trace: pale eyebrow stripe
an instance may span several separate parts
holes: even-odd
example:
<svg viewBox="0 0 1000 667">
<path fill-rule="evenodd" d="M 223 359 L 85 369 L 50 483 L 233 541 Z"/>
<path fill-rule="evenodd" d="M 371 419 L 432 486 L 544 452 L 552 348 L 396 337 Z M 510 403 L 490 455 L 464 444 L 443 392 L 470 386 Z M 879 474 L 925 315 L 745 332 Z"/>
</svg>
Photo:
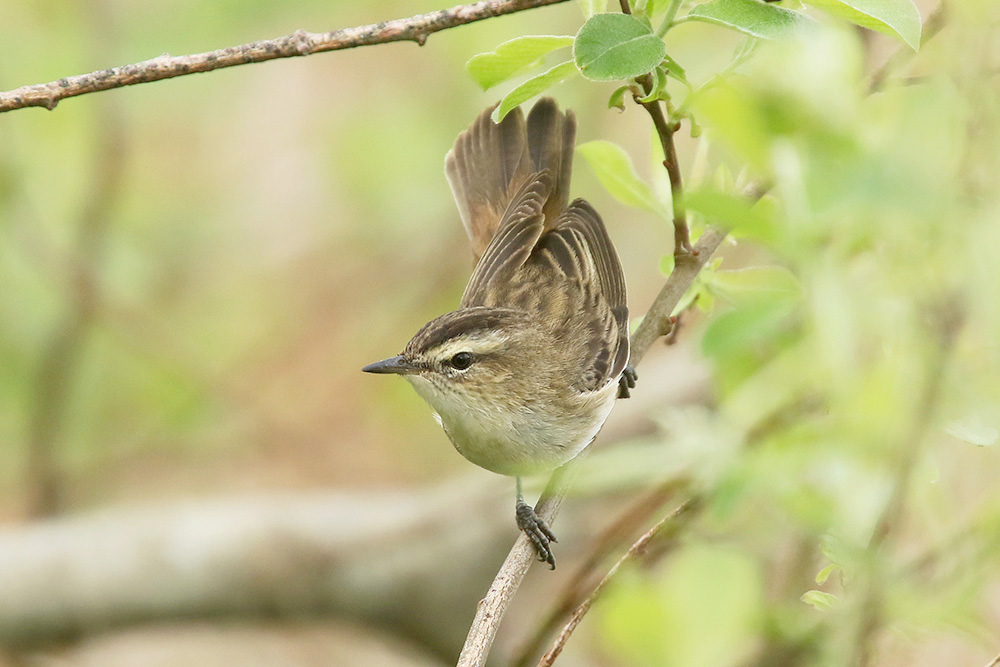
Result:
<svg viewBox="0 0 1000 667">
<path fill-rule="evenodd" d="M 469 351 L 475 354 L 487 354 L 494 351 L 505 343 L 509 338 L 506 334 L 495 332 L 478 333 L 478 335 L 462 334 L 443 343 L 431 352 L 431 356 L 437 358 L 447 358 L 461 351 Z"/>
</svg>

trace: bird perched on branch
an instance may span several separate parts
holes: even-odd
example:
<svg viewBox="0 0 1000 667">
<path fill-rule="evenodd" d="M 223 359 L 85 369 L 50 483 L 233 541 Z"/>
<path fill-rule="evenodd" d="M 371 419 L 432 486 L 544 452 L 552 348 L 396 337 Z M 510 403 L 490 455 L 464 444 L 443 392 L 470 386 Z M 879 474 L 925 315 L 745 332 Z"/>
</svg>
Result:
<svg viewBox="0 0 1000 667">
<path fill-rule="evenodd" d="M 468 460 L 488 470 L 517 478 L 516 521 L 532 542 L 540 560 L 556 565 L 550 544 L 556 537 L 523 499 L 520 477 L 550 471 L 576 457 L 598 434 L 618 396 L 627 397 L 636 375 L 628 366 L 629 348 L 625 283 L 617 254 L 597 211 L 584 199 L 568 200 L 577 125 L 572 111 L 560 112 L 554 100 L 546 97 L 535 104 L 526 119 L 518 108 L 497 125 L 491 119 L 492 107 L 483 112 L 467 131 L 461 133 L 445 161 L 446 173 L 477 262 L 458 309 L 430 321 L 414 335 L 401 354 L 364 367 L 365 372 L 402 374 L 437 412 L 440 422 L 456 449 Z"/>
</svg>

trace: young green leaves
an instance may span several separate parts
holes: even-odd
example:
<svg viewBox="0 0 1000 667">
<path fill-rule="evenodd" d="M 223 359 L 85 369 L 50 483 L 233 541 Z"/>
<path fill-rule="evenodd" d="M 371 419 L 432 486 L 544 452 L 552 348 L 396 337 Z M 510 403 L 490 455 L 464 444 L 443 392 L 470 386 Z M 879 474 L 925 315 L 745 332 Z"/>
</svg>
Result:
<svg viewBox="0 0 1000 667">
<path fill-rule="evenodd" d="M 622 148 L 611 142 L 603 140 L 595 140 L 577 146 L 577 152 L 585 158 L 605 188 L 616 200 L 625 205 L 658 213 L 666 219 L 670 218 L 669 210 L 655 195 L 637 173 L 630 157 Z"/>
<path fill-rule="evenodd" d="M 607 7 L 607 0 L 579 0 L 586 22 L 574 37 L 546 35 L 524 36 L 500 44 L 494 51 L 475 55 L 467 64 L 468 72 L 484 90 L 541 65 L 543 58 L 550 53 L 572 46 L 572 58 L 554 65 L 517 86 L 504 97 L 492 118 L 498 122 L 517 105 L 578 73 L 592 81 L 630 81 L 652 72 L 656 83 L 655 97 L 661 98 L 665 74 L 687 83 L 682 69 L 667 53 L 663 37 L 674 25 L 691 21 L 709 23 L 738 31 L 754 39 L 778 39 L 815 23 L 807 14 L 757 0 L 709 0 L 695 5 L 686 16 L 675 18 L 678 2 L 633 2 L 633 14 L 603 12 Z M 899 38 L 914 49 L 919 47 L 921 32 L 920 15 L 911 0 L 801 0 L 806 4 L 859 25 Z M 619 106 L 626 90 L 620 88 L 612 97 L 611 106 Z M 651 20 L 658 13 L 664 14 L 659 30 L 653 30 Z"/>
<path fill-rule="evenodd" d="M 508 93 L 491 115 L 492 120 L 498 123 L 512 110 L 522 103 L 555 85 L 575 75 L 577 71 L 572 61 L 566 61 L 555 66 L 538 75 L 531 78 L 521 84 Z"/>
<path fill-rule="evenodd" d="M 711 23 L 739 31 L 749 36 L 764 39 L 775 39 L 786 35 L 790 32 L 810 23 L 812 19 L 801 13 L 754 0 L 711 0 L 692 9 L 687 19 Z"/>
<path fill-rule="evenodd" d="M 466 64 L 466 69 L 481 87 L 486 90 L 537 64 L 544 56 L 553 51 L 571 46 L 574 40 L 572 36 L 543 36 L 519 37 L 500 44 L 494 51 L 473 56 Z"/>
<path fill-rule="evenodd" d="M 857 25 L 899 38 L 915 50 L 919 50 L 921 39 L 921 20 L 918 10 L 910 0 L 803 0 L 806 4 L 814 6 L 831 14 L 845 19 Z"/>
<path fill-rule="evenodd" d="M 590 18 L 579 31 L 575 39 L 573 49 L 575 63 L 585 78 L 596 81 L 610 81 L 628 79 L 643 75 L 654 69 L 667 54 L 663 40 L 656 36 L 649 22 L 635 16 L 624 14 L 597 14 Z"/>
</svg>

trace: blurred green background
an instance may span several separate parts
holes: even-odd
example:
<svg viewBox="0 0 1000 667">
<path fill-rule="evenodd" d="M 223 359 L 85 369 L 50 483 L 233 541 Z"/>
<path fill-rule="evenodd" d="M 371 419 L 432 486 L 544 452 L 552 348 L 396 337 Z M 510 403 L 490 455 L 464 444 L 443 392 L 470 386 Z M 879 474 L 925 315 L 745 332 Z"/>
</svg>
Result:
<svg viewBox="0 0 1000 667">
<path fill-rule="evenodd" d="M 582 20 L 577 6 L 565 4 L 437 33 L 422 50 L 409 42 L 244 67 L 69 100 L 53 114 L 34 109 L 6 115 L 0 124 L 3 224 L 2 374 L 3 508 L 16 517 L 29 481 L 21 475 L 38 400 L 37 371 L 74 309 L 80 260 L 97 296 L 79 347 L 57 433 L 64 501 L 69 508 L 240 489 L 393 483 L 418 484 L 465 469 L 423 405 L 404 383 L 378 382 L 357 372 L 363 364 L 398 351 L 422 323 L 457 304 L 471 267 L 470 253 L 443 175 L 443 158 L 456 136 L 496 95 L 481 92 L 463 70 L 466 58 L 507 38 L 539 28 L 573 34 Z M 160 55 L 194 52 L 287 33 L 299 27 L 323 30 L 431 11 L 441 3 L 411 2 L 325 3 L 107 3 L 11 2 L 0 7 L 4 54 L 0 76 L 6 88 Z M 656 220 L 613 203 L 581 164 L 574 187 L 599 202 L 619 243 L 635 304 L 649 303 L 658 283 L 657 264 L 670 235 Z M 566 86 L 559 99 L 580 114 L 580 138 L 612 137 L 648 153 L 645 118 L 603 110 L 604 87 Z M 99 203 L 101 220 L 94 256 L 81 258 L 80 228 L 95 198 L 95 182 L 108 159 L 120 160 L 120 176 Z M 102 147 L 110 140 L 119 145 L 113 158 Z"/>
<path fill-rule="evenodd" d="M 598 499 L 581 499 L 566 560 L 577 557 L 620 504 L 670 475 L 682 475 L 707 504 L 675 554 L 627 571 L 579 631 L 560 663 L 586 665 L 855 665 L 859 641 L 873 641 L 879 665 L 983 665 L 1000 650 L 1000 505 L 996 430 L 1000 422 L 1000 205 L 1000 13 L 990 0 L 948 3 L 947 29 L 895 70 L 883 90 L 868 96 L 864 81 L 899 45 L 890 38 L 823 19 L 824 29 L 807 40 L 765 47 L 734 77 L 690 101 L 703 136 L 676 135 L 696 220 L 737 224 L 721 265 L 705 274 L 677 346 L 655 348 L 644 362 L 634 399 L 614 412 L 603 437 L 607 455 L 583 476 Z M 457 304 L 471 268 L 470 252 L 443 174 L 443 158 L 458 133 L 508 88 L 483 93 L 463 70 L 466 59 L 517 35 L 576 33 L 582 21 L 579 5 L 571 2 L 434 33 L 424 47 L 401 43 L 271 62 L 68 99 L 51 112 L 31 108 L 0 115 L 0 512 L 11 534 L 46 515 L 85 516 L 92 511 L 275 493 L 391 491 L 420 502 L 420 490 L 461 479 L 506 502 L 510 488 L 461 459 L 406 383 L 361 375 L 360 366 L 398 352 L 420 325 Z M 0 5 L 0 87 L 4 90 L 158 56 L 198 52 L 304 30 L 322 31 L 438 10 L 442 2 L 378 0 L 363 3 L 9 0 Z M 209 627 L 141 637 L 92 659 L 69 644 L 66 664 L 204 664 L 383 664 L 380 657 L 331 657 L 342 636 L 328 627 L 289 630 L 281 640 L 300 649 L 297 660 L 262 649 L 246 631 Z M 623 261 L 632 313 L 641 316 L 664 280 L 660 266 L 672 249 L 672 229 L 654 213 L 627 208 L 609 195 L 583 160 L 577 160 L 573 191 L 601 211 Z M 605 138 L 626 148 L 642 177 L 664 191 L 647 116 L 629 102 L 626 114 L 605 108 L 615 86 L 576 79 L 551 91 L 579 116 L 578 142 Z M 667 47 L 697 87 L 725 66 L 741 38 L 718 27 L 689 23 L 669 32 Z M 557 587 L 534 572 L 534 602 L 497 650 L 507 656 Z M 752 174 L 776 185 L 751 212 L 728 196 Z M 185 656 L 152 663 L 150 646 L 187 646 Z M 469 590 L 468 617 L 489 578 Z M 245 652 L 214 653 L 227 641 Z M 918 2 L 925 19 L 936 5 Z"/>
</svg>

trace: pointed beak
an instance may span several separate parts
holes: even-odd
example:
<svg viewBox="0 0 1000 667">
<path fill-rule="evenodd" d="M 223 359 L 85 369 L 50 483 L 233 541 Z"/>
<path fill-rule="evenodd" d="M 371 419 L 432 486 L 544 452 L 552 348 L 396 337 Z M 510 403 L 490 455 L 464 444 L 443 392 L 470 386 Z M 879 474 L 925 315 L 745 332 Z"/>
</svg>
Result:
<svg viewBox="0 0 1000 667">
<path fill-rule="evenodd" d="M 382 374 L 396 374 L 403 375 L 416 373 L 419 369 L 401 355 L 397 355 L 365 366 L 362 370 L 364 372 Z"/>
</svg>

